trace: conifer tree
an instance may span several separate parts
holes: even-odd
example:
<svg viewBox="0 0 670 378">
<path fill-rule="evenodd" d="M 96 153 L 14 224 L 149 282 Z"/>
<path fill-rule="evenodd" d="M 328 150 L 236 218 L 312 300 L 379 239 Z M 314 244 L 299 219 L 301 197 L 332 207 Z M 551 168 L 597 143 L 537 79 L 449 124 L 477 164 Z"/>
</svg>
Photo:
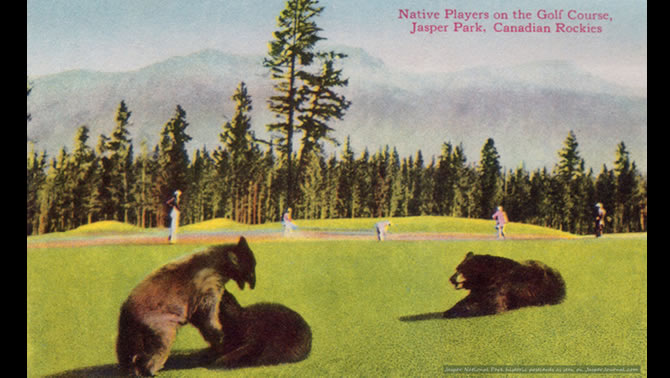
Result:
<svg viewBox="0 0 670 378">
<path fill-rule="evenodd" d="M 455 178 L 453 174 L 451 164 L 452 146 L 450 142 L 444 144 L 443 142 L 441 154 L 439 157 L 438 165 L 435 170 L 435 183 L 433 195 L 433 199 L 436 209 L 439 214 L 450 214 L 453 203 L 453 191 L 452 180 Z"/>
<path fill-rule="evenodd" d="M 27 192 L 27 214 L 26 218 L 27 222 L 27 236 L 38 233 L 40 211 L 39 206 L 38 196 L 46 180 L 46 175 L 44 171 L 47 162 L 45 150 L 38 154 L 35 150 L 34 143 L 29 143 L 29 151 L 27 161 L 27 184 L 26 188 Z"/>
<path fill-rule="evenodd" d="M 252 109 L 252 102 L 245 84 L 241 81 L 232 98 L 236 103 L 236 109 L 232 121 L 224 123 L 223 130 L 219 137 L 224 149 L 228 153 L 227 170 L 228 181 L 231 187 L 232 194 L 231 201 L 232 216 L 235 221 L 242 222 L 248 209 L 245 200 L 250 191 L 249 183 L 257 181 L 258 165 L 261 155 L 258 145 L 255 140 L 254 134 L 251 130 L 251 120 L 249 113 Z"/>
<path fill-rule="evenodd" d="M 478 178 L 479 183 L 478 187 L 479 191 L 478 196 L 478 216 L 482 218 L 489 218 L 493 212 L 494 208 L 500 203 L 500 189 L 501 167 L 499 163 L 499 155 L 495 147 L 493 139 L 489 138 L 486 142 L 481 151 L 481 155 L 480 164 L 478 168 L 479 177 Z"/>
<path fill-rule="evenodd" d="M 383 151 L 380 149 L 372 158 L 370 162 L 370 175 L 372 195 L 372 207 L 371 212 L 374 217 L 382 217 L 387 215 L 388 205 L 391 195 L 391 173 L 389 148 L 388 144 Z"/>
<path fill-rule="evenodd" d="M 575 232 L 584 218 L 584 209 L 580 204 L 587 199 L 584 186 L 585 164 L 579 153 L 577 139 L 573 131 L 570 131 L 563 144 L 563 148 L 559 152 L 559 161 L 556 167 L 556 174 L 555 197 L 560 200 L 561 208 L 557 209 L 556 214 L 560 214 L 562 224 L 561 229 L 571 232 Z"/>
<path fill-rule="evenodd" d="M 219 145 L 214 151 L 212 155 L 215 167 L 217 179 L 217 186 L 218 196 L 216 197 L 218 200 L 215 206 L 216 210 L 215 213 L 217 217 L 232 218 L 232 214 L 230 204 L 232 200 L 231 182 L 229 173 L 230 169 L 230 152 Z"/>
<path fill-rule="evenodd" d="M 337 185 L 339 178 L 338 162 L 335 152 L 327 162 L 324 180 L 325 189 L 322 194 L 323 196 L 322 202 L 325 203 L 320 215 L 321 219 L 336 218 L 336 208 L 338 200 L 337 195 Z"/>
<path fill-rule="evenodd" d="M 353 206 L 354 186 L 356 171 L 356 165 L 354 153 L 351 147 L 351 139 L 348 135 L 342 152 L 342 158 L 338 166 L 337 201 L 337 217 L 342 218 L 350 218 L 354 216 L 352 210 Z"/>
<path fill-rule="evenodd" d="M 550 225 L 550 199 L 549 195 L 550 191 L 550 179 L 549 174 L 546 168 L 538 169 L 530 176 L 529 211 L 529 216 L 532 222 L 532 223 L 546 227 Z"/>
<path fill-rule="evenodd" d="M 435 177 L 433 199 L 436 213 L 446 215 L 454 215 L 461 212 L 456 209 L 458 205 L 463 203 L 465 197 L 463 191 L 467 189 L 458 183 L 464 178 L 465 160 L 462 144 L 454 148 L 450 141 L 442 144 L 441 154 L 438 158 L 438 163 L 435 168 Z"/>
<path fill-rule="evenodd" d="M 214 162 L 205 146 L 202 151 L 198 148 L 195 152 L 191 166 L 189 168 L 189 190 L 190 194 L 188 202 L 186 206 L 188 209 L 188 216 L 191 223 L 201 222 L 212 217 L 213 212 L 213 207 L 216 202 L 215 197 L 216 188 L 214 179 L 216 170 L 214 166 Z"/>
<path fill-rule="evenodd" d="M 372 197 L 371 184 L 371 178 L 369 164 L 370 155 L 368 150 L 366 147 L 359 159 L 355 160 L 355 172 L 352 190 L 352 202 L 351 217 L 372 217 L 371 208 Z"/>
<path fill-rule="evenodd" d="M 639 219 L 637 205 L 639 201 L 637 192 L 638 186 L 637 180 L 638 176 L 636 164 L 630 160 L 630 155 L 623 141 L 617 145 L 616 152 L 616 159 L 614 165 L 614 170 L 616 182 L 614 217 L 614 227 L 617 232 L 629 232 L 636 229 L 636 223 Z"/>
<path fill-rule="evenodd" d="M 262 217 L 259 222 L 272 221 L 279 219 L 282 211 L 279 205 L 279 190 L 275 190 L 275 185 L 276 177 L 278 174 L 277 169 L 275 166 L 275 157 L 271 142 L 269 147 L 266 151 L 262 159 L 262 163 L 263 171 L 265 172 L 261 195 L 262 201 Z"/>
<path fill-rule="evenodd" d="M 421 215 L 421 202 L 424 190 L 424 164 L 422 152 L 419 150 L 416 155 L 416 160 L 412 160 L 410 156 L 409 165 L 409 181 L 408 216 L 416 216 Z"/>
<path fill-rule="evenodd" d="M 435 157 L 431 157 L 431 161 L 422 173 L 422 185 L 423 189 L 419 200 L 420 204 L 420 215 L 439 215 L 438 209 L 435 205 L 435 201 L 433 200 L 435 191 L 435 182 L 436 170 L 437 170 Z"/>
<path fill-rule="evenodd" d="M 397 148 L 394 147 L 391 155 L 390 166 L 390 190 L 391 192 L 388 201 L 388 206 L 387 215 L 392 217 L 397 215 L 402 203 L 402 191 L 401 168 L 401 160 Z"/>
<path fill-rule="evenodd" d="M 143 139 L 140 143 L 140 153 L 134 162 L 134 173 L 135 181 L 133 190 L 134 194 L 134 207 L 136 211 L 135 218 L 137 225 L 144 228 L 148 227 L 152 224 L 150 215 L 155 214 L 155 201 L 153 198 L 157 195 L 153 191 L 153 184 L 156 172 L 156 162 L 153 155 L 149 153 L 147 142 Z"/>
<path fill-rule="evenodd" d="M 71 161 L 70 166 L 68 190 L 72 193 L 72 201 L 71 212 L 69 216 L 71 222 L 73 223 L 71 227 L 77 227 L 84 223 L 90 223 L 91 219 L 91 198 L 97 189 L 95 185 L 94 175 L 96 174 L 96 157 L 92 148 L 85 144 L 89 138 L 89 128 L 83 124 L 77 131 L 75 138 L 74 150 L 70 157 Z"/>
<path fill-rule="evenodd" d="M 577 215 L 575 231 L 573 232 L 580 234 L 587 234 L 593 232 L 593 213 L 594 205 L 597 201 L 595 199 L 595 180 L 593 174 L 593 170 L 589 169 L 578 181 L 578 193 L 580 193 L 580 200 L 577 204 L 575 211 Z M 582 170 L 585 171 L 584 162 L 582 162 Z"/>
<path fill-rule="evenodd" d="M 304 177 L 301 184 L 301 191 L 303 194 L 303 201 L 301 201 L 301 213 L 305 219 L 316 219 L 320 218 L 322 208 L 326 205 L 323 201 L 323 194 L 326 190 L 325 185 L 324 170 L 325 166 L 321 154 L 317 154 L 319 150 L 312 149 L 309 154 L 309 157 L 305 157 L 307 165 L 305 168 Z"/>
<path fill-rule="evenodd" d="M 399 194 L 399 203 L 398 210 L 396 216 L 410 216 L 409 206 L 411 198 L 412 178 L 411 179 L 412 172 L 413 160 L 411 156 L 408 158 L 403 158 L 400 173 L 401 191 Z"/>
<path fill-rule="evenodd" d="M 466 217 L 475 216 L 471 213 L 475 206 L 474 195 L 474 191 L 476 187 L 476 175 L 473 169 L 465 165 L 467 161 L 464 152 L 464 148 L 462 143 L 455 147 L 450 156 L 450 171 L 454 177 L 447 179 L 453 183 L 453 197 L 450 211 L 448 206 L 446 215 Z M 449 199 L 449 194 L 447 191 L 447 202 Z"/>
<path fill-rule="evenodd" d="M 605 232 L 613 232 L 613 226 L 611 220 L 614 213 L 615 206 L 616 180 L 614 170 L 608 170 L 607 166 L 604 163 L 602 169 L 598 175 L 595 182 L 595 190 L 594 203 L 592 206 L 596 203 L 601 203 L 605 209 L 610 214 L 606 215 Z M 595 216 L 595 209 L 591 209 L 592 216 Z"/>
<path fill-rule="evenodd" d="M 98 152 L 101 158 L 102 180 L 99 198 L 102 202 L 101 209 L 103 219 L 111 219 L 128 222 L 128 216 L 132 201 L 132 194 L 131 189 L 133 180 L 132 173 L 133 151 L 132 142 L 128 128 L 130 124 L 129 120 L 132 113 L 127 108 L 125 101 L 121 101 L 117 109 L 115 120 L 116 125 L 110 137 L 102 134 L 98 146 Z"/>
<path fill-rule="evenodd" d="M 296 196 L 295 190 L 297 186 L 293 160 L 294 138 L 297 132 L 306 133 L 303 142 L 304 156 L 316 145 L 315 141 L 321 138 L 329 138 L 328 133 L 330 129 L 325 123 L 332 117 L 341 118 L 342 110 L 347 106 L 343 97 L 334 95 L 333 87 L 346 85 L 346 81 L 340 78 L 340 71 L 334 69 L 332 61 L 341 54 L 321 54 L 316 51 L 316 43 L 323 39 L 319 34 L 320 30 L 314 19 L 321 14 L 324 8 L 319 6 L 317 0 L 288 0 L 277 20 L 279 29 L 273 33 L 274 40 L 270 42 L 268 55 L 263 64 L 270 69 L 272 79 L 276 81 L 274 88 L 276 94 L 269 99 L 270 110 L 275 113 L 277 122 L 268 125 L 268 130 L 280 132 L 279 151 L 283 156 L 286 164 L 286 196 L 287 206 L 291 207 Z M 320 74 L 313 74 L 310 67 L 317 56 L 326 58 Z"/>
<path fill-rule="evenodd" d="M 173 116 L 164 126 L 161 132 L 159 144 L 157 146 L 157 175 L 155 183 L 158 196 L 154 199 L 157 212 L 157 224 L 161 227 L 165 225 L 167 211 L 164 203 L 172 196 L 174 191 L 178 189 L 183 192 L 182 201 L 187 203 L 189 194 L 188 191 L 188 172 L 189 160 L 186 148 L 186 143 L 192 139 L 186 132 L 186 129 L 189 125 L 186 119 L 186 111 L 179 105 L 177 105 Z M 182 214 L 182 219 L 187 219 L 187 214 Z"/>
<path fill-rule="evenodd" d="M 454 215 L 463 217 L 472 218 L 478 217 L 478 203 L 480 196 L 479 175 L 475 167 L 467 166 L 463 166 L 462 169 L 458 170 L 459 174 L 458 187 L 455 198 L 455 211 Z"/>
<path fill-rule="evenodd" d="M 202 153 L 203 169 L 201 180 L 202 190 L 201 196 L 203 204 L 201 220 L 213 219 L 215 217 L 218 210 L 218 205 L 221 201 L 220 194 L 220 184 L 218 178 L 215 162 L 205 147 Z"/>
<path fill-rule="evenodd" d="M 109 139 L 106 135 L 101 134 L 98 139 L 95 151 L 96 157 L 94 168 L 91 179 L 91 184 L 94 189 L 91 195 L 87 206 L 89 210 L 89 220 L 92 221 L 106 220 L 113 211 L 111 196 L 109 189 L 110 185 L 110 169 L 109 159 L 105 157 L 106 145 Z"/>
<path fill-rule="evenodd" d="M 348 80 L 340 78 L 342 71 L 334 68 L 334 59 L 342 59 L 347 55 L 331 53 L 320 53 L 316 55 L 322 62 L 322 67 L 320 73 L 315 75 L 305 72 L 298 74 L 304 83 L 299 92 L 300 97 L 305 100 L 300 102 L 307 105 L 297 107 L 301 113 L 298 117 L 299 122 L 297 127 L 303 134 L 301 144 L 298 168 L 300 173 L 305 165 L 303 156 L 309 155 L 318 145 L 321 140 L 325 140 L 337 145 L 337 141 L 330 135 L 334 129 L 327 124 L 333 119 L 341 120 L 351 103 L 342 95 L 335 92 L 336 87 L 343 87 L 348 85 Z"/>
<path fill-rule="evenodd" d="M 66 173 L 68 168 L 69 156 L 65 147 L 63 147 L 60 152 L 57 158 L 53 159 L 47 172 L 45 182 L 38 195 L 39 207 L 39 220 L 38 233 L 42 234 L 50 232 L 65 231 L 66 214 L 69 196 L 65 189 L 67 180 Z"/>
<path fill-rule="evenodd" d="M 530 218 L 528 200 L 530 196 L 531 188 L 530 178 L 527 171 L 524 168 L 522 164 L 517 169 L 512 172 L 511 169 L 507 177 L 507 192 L 505 197 L 503 200 L 503 206 L 510 219 L 519 222 L 523 222 Z"/>
<path fill-rule="evenodd" d="M 643 232 L 647 232 L 647 198 L 648 192 L 647 175 L 640 175 L 638 178 L 638 186 L 637 190 L 638 194 L 638 199 L 637 203 L 639 210 L 639 231 Z"/>
<path fill-rule="evenodd" d="M 579 145 L 575 133 L 571 130 L 565 140 L 564 139 L 563 148 L 558 152 L 559 160 L 557 172 L 561 177 L 563 181 L 568 182 L 577 176 L 581 175 L 583 173 L 580 168 L 580 165 L 583 160 L 579 154 L 578 147 Z"/>
</svg>

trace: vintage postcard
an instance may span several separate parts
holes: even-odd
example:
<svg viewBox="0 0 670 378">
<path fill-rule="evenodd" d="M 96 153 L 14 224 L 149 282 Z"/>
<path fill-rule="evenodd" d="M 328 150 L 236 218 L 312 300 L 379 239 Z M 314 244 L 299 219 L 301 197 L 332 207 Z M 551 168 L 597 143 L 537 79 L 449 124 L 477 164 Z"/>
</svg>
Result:
<svg viewBox="0 0 670 378">
<path fill-rule="evenodd" d="M 27 0 L 27 376 L 370 376 L 647 376 L 647 2 L 638 0 L 583 1 L 569 0 L 386 0 L 139 0 Z"/>
</svg>

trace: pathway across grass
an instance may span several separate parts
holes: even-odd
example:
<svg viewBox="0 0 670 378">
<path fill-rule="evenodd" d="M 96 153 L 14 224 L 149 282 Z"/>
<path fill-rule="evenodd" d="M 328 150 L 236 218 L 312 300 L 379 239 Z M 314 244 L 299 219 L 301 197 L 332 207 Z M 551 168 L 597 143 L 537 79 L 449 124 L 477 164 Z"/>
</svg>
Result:
<svg viewBox="0 0 670 378">
<path fill-rule="evenodd" d="M 71 246 L 142 244 L 167 244 L 168 229 L 143 229 L 118 222 L 106 221 L 84 226 L 67 232 L 28 237 L 27 244 L 29 248 L 66 247 Z M 406 218 L 391 218 L 393 225 L 386 240 L 495 240 L 494 221 L 448 217 L 408 217 Z M 188 244 L 209 244 L 233 242 L 241 235 L 252 241 L 263 241 L 281 239 L 285 239 L 280 223 L 272 223 L 250 226 L 223 219 L 216 219 L 179 228 L 179 243 Z M 337 240 L 373 240 L 377 238 L 373 226 L 379 219 L 371 218 L 353 219 L 305 220 L 297 222 L 301 227 L 287 239 L 298 240 L 320 239 Z M 564 232 L 532 225 L 512 223 L 507 228 L 507 239 L 514 240 L 576 238 L 577 236 Z"/>
</svg>

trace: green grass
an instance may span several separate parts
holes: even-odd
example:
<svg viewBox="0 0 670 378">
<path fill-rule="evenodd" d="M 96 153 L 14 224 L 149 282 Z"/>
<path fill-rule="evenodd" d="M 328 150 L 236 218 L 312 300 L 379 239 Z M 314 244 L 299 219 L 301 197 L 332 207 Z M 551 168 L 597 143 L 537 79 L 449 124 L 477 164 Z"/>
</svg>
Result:
<svg viewBox="0 0 670 378">
<path fill-rule="evenodd" d="M 243 306 L 262 301 L 279 302 L 301 313 L 313 329 L 312 355 L 301 363 L 220 372 L 203 368 L 164 371 L 159 374 L 166 377 L 192 377 L 212 375 L 247 376 L 440 376 L 444 365 L 514 364 L 533 365 L 641 365 L 646 373 L 647 327 L 647 240 L 643 237 L 624 238 L 506 241 L 402 241 L 387 242 L 342 240 L 336 241 L 275 241 L 250 243 L 258 260 L 256 289 L 240 291 L 235 285 L 227 285 Z M 35 377 L 84 368 L 103 369 L 116 363 L 114 348 L 119 307 L 132 288 L 154 269 L 168 261 L 203 247 L 191 245 L 157 245 L 153 246 L 112 246 L 29 249 L 27 257 L 27 352 L 28 376 Z M 567 299 L 563 304 L 540 308 L 527 308 L 496 316 L 450 320 L 400 321 L 403 317 L 443 312 L 467 293 L 454 290 L 447 279 L 468 250 L 519 259 L 537 259 L 560 271 L 567 284 Z M 206 346 L 198 331 L 186 325 L 180 331 L 172 353 L 179 354 Z M 398 227 L 412 227 L 416 220 L 403 224 L 397 219 Z M 331 225 L 345 227 L 347 222 Z"/>
</svg>

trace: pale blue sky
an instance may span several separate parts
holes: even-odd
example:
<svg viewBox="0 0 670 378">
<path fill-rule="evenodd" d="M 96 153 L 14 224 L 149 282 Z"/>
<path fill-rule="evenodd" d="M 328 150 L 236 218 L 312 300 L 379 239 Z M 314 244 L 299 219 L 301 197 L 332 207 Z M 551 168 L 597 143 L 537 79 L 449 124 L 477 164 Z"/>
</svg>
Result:
<svg viewBox="0 0 670 378">
<path fill-rule="evenodd" d="M 476 0 L 321 0 L 325 10 L 317 21 L 329 43 L 361 47 L 393 68 L 415 71 L 451 71 L 478 65 L 507 65 L 545 59 L 560 59 L 573 61 L 583 68 L 613 81 L 637 87 L 646 87 L 646 51 L 647 2 L 640 0 L 610 1 L 536 0 L 510 1 Z M 284 0 L 56 0 L 27 0 L 27 74 L 33 77 L 74 69 L 86 69 L 102 71 L 123 71 L 137 69 L 175 55 L 183 55 L 209 48 L 242 54 L 267 54 L 267 44 L 276 28 L 276 17 L 284 7 Z M 542 35 L 492 33 L 493 20 L 482 21 L 489 30 L 486 34 L 447 33 L 428 35 L 410 35 L 411 21 L 398 19 L 399 8 L 414 10 L 438 11 L 443 15 L 445 8 L 455 8 L 460 11 L 511 12 L 520 8 L 535 13 L 540 9 L 572 9 L 610 13 L 614 19 L 610 23 L 591 22 L 603 26 L 603 33 L 591 35 L 554 34 Z M 441 19 L 437 23 L 452 23 Z M 530 22 L 509 21 L 515 24 Z M 530 20 L 539 24 L 545 21 Z"/>
</svg>

